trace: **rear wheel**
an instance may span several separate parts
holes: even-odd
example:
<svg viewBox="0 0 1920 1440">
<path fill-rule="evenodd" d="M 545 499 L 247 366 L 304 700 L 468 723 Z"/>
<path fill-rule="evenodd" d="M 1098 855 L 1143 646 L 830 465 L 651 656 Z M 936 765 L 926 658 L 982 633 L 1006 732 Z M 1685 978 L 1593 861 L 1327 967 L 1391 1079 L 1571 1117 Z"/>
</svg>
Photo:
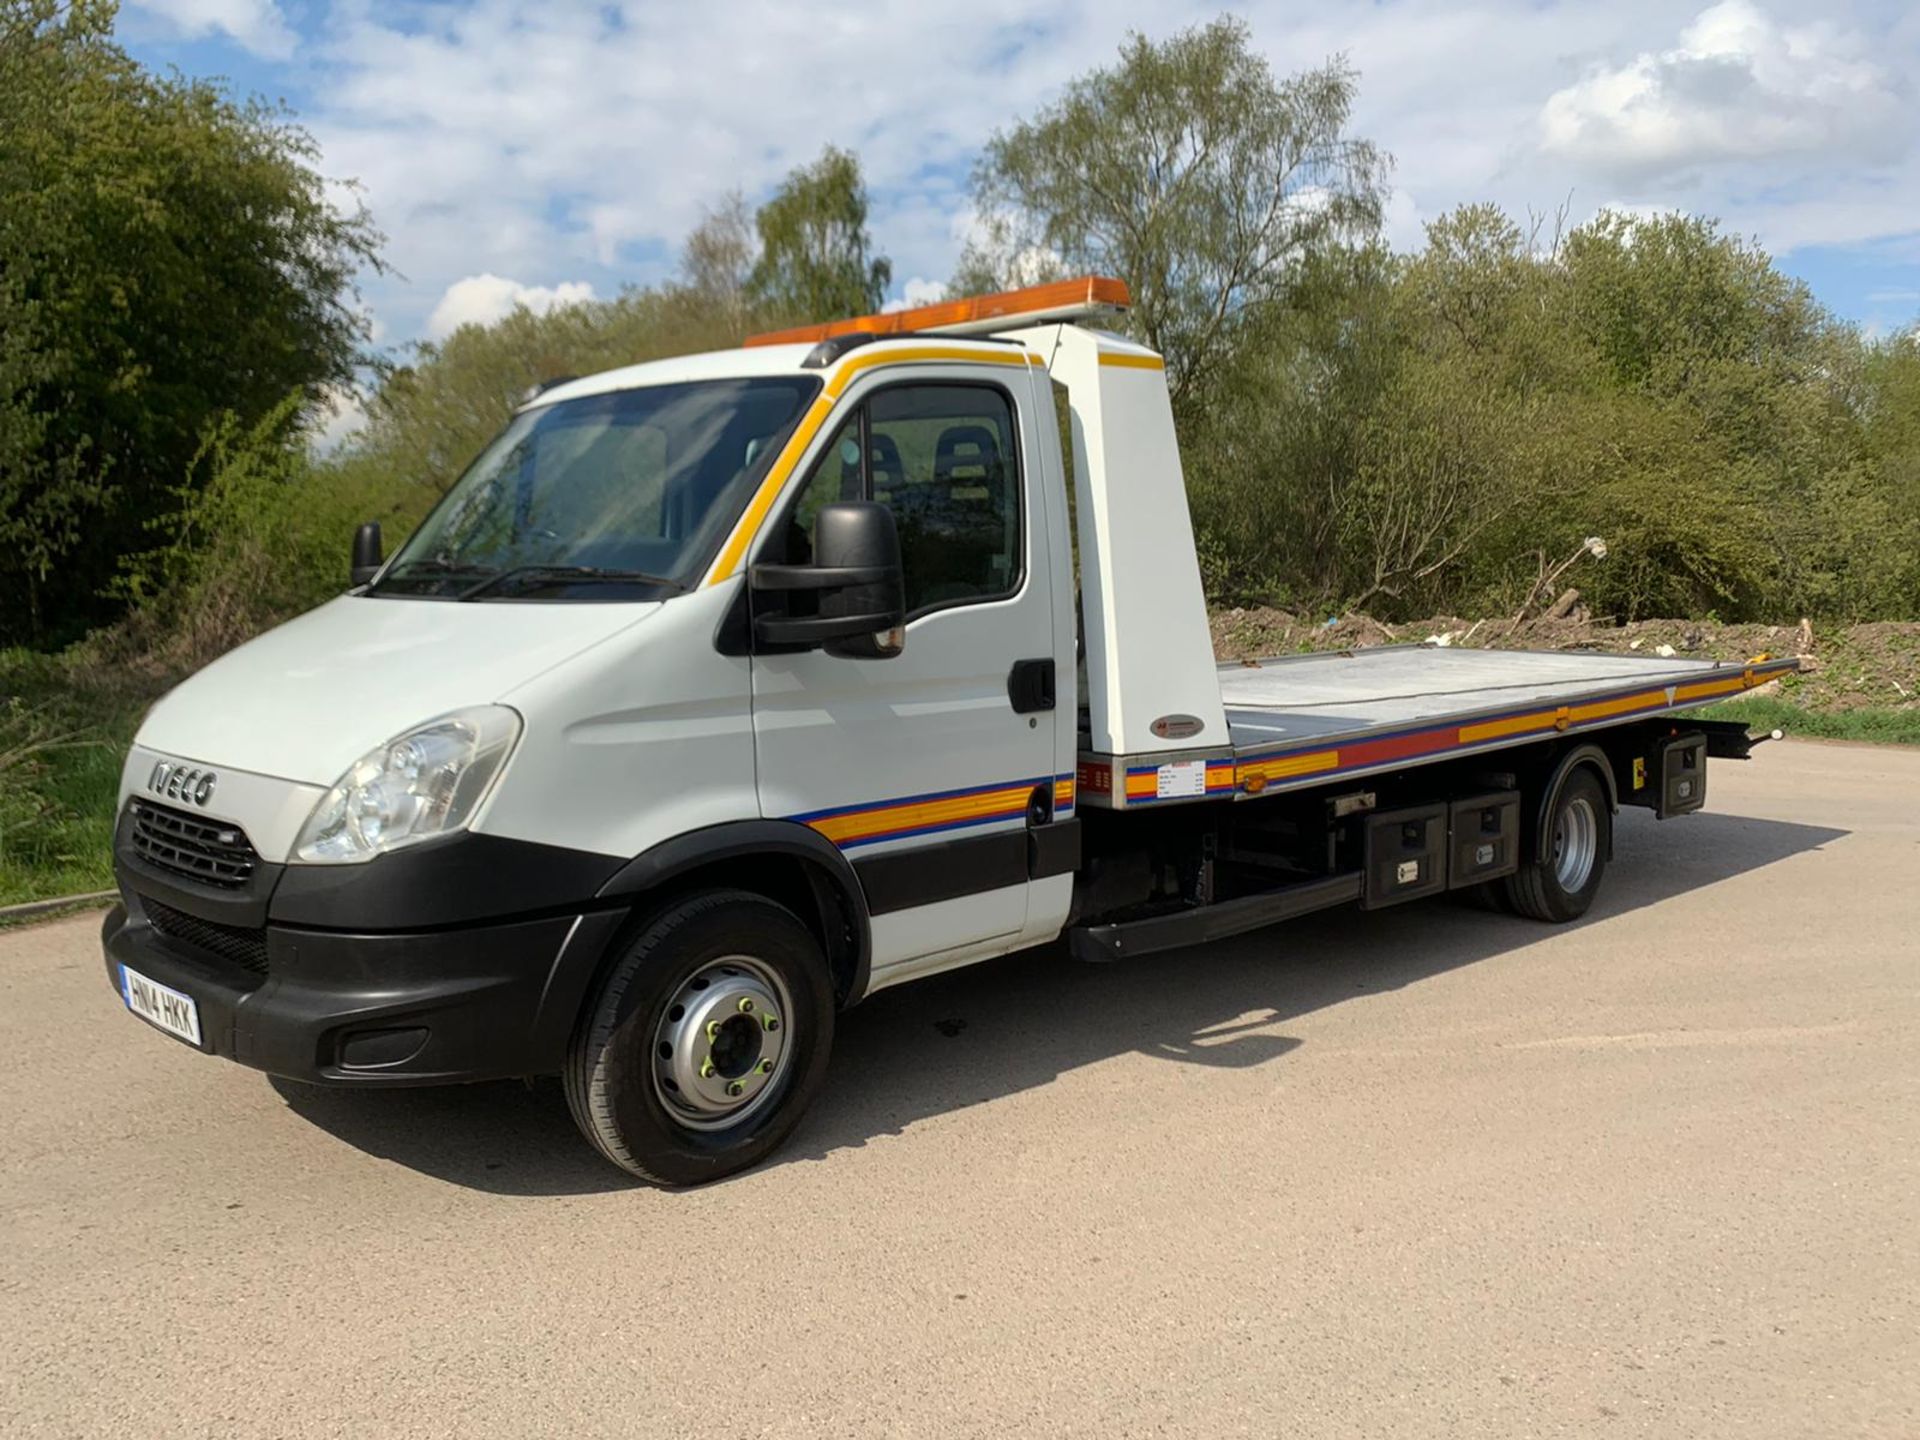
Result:
<svg viewBox="0 0 1920 1440">
<path fill-rule="evenodd" d="M 681 899 L 652 917 L 619 955 L 575 1035 L 565 1077 L 570 1110 L 583 1133 L 613 1164 L 654 1183 L 678 1186 L 718 1179 L 759 1162 L 789 1135 L 822 1083 L 832 1040 L 834 997 L 824 956 L 813 935 L 789 910 L 747 891 L 711 891 Z"/>
<path fill-rule="evenodd" d="M 1604 877 L 1611 840 L 1611 812 L 1604 787 L 1591 769 L 1583 766 L 1564 779 L 1546 822 L 1549 832 L 1545 858 L 1527 861 L 1505 881 L 1505 896 L 1516 913 L 1540 920 L 1561 923 L 1579 918 L 1588 911 Z"/>
</svg>

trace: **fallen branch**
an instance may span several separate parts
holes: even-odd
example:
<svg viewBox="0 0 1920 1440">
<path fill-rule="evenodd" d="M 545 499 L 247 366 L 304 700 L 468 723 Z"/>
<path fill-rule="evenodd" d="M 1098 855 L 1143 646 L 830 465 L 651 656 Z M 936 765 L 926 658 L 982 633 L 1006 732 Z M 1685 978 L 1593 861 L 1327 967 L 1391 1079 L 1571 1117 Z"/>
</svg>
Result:
<svg viewBox="0 0 1920 1440">
<path fill-rule="evenodd" d="M 1544 550 L 1536 552 L 1540 573 L 1529 589 L 1501 638 L 1510 638 L 1524 620 L 1528 609 L 1539 595 L 1550 591 L 1559 578 L 1584 555 L 1590 554 L 1596 559 L 1605 559 L 1607 552 L 1606 542 L 1600 537 L 1590 536 L 1562 562 L 1549 571 Z M 1579 594 L 1575 591 L 1572 599 L 1577 601 Z"/>
</svg>

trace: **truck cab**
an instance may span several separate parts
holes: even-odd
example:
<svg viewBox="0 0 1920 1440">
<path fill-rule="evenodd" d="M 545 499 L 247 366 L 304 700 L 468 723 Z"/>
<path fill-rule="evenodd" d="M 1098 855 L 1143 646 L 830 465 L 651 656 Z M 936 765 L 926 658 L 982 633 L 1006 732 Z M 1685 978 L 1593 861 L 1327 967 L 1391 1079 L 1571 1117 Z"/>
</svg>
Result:
<svg viewBox="0 0 1920 1440">
<path fill-rule="evenodd" d="M 349 592 L 220 658 L 165 697 L 143 723 L 124 770 L 115 845 L 121 898 L 103 927 L 107 974 L 129 1010 L 188 1045 L 299 1081 L 373 1087 L 560 1074 L 580 1129 L 616 1165 L 663 1184 L 698 1183 L 752 1164 L 781 1144 L 822 1082 L 837 1014 L 883 987 L 1073 934 L 1088 959 L 1164 949 L 1330 904 L 1381 903 L 1466 885 L 1519 884 L 1520 908 L 1583 910 L 1611 845 L 1606 815 L 1653 783 L 1673 811 L 1667 749 L 1718 753 L 1745 754 L 1733 735 L 1648 730 L 1647 719 L 1772 677 L 1778 661 L 1729 674 L 1633 661 L 1450 679 L 1411 656 L 1432 703 L 1406 706 L 1407 676 L 1270 668 L 1249 679 L 1214 663 L 1161 357 L 1101 325 L 1126 307 L 1125 286 L 1097 278 L 773 336 L 734 351 L 655 362 L 548 387 L 529 400 L 390 559 L 366 555 Z M 1477 805 L 1486 845 L 1456 845 L 1453 805 Z"/>
</svg>

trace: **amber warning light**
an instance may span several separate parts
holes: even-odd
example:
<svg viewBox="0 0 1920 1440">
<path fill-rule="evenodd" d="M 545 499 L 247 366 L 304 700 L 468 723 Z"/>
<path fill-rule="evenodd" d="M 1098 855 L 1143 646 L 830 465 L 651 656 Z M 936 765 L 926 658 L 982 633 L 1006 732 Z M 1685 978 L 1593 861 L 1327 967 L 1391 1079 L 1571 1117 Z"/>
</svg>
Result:
<svg viewBox="0 0 1920 1440">
<path fill-rule="evenodd" d="M 759 334 L 745 339 L 746 347 L 815 342 L 850 334 L 894 335 L 926 332 L 977 333 L 1009 328 L 1021 323 L 1033 324 L 1122 312 L 1130 306 L 1130 294 L 1124 281 L 1107 277 L 1089 276 L 999 293 Z"/>
</svg>

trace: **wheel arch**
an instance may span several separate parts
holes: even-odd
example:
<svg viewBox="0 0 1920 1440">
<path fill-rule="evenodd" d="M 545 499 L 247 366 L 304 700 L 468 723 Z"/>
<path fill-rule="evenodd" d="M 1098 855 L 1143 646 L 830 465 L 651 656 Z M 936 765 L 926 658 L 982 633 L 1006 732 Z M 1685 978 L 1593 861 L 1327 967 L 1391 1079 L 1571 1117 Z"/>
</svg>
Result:
<svg viewBox="0 0 1920 1440">
<path fill-rule="evenodd" d="M 1532 854 L 1536 861 L 1544 862 L 1549 859 L 1552 842 L 1552 817 L 1568 780 L 1583 767 L 1596 771 L 1606 797 L 1610 814 L 1618 814 L 1620 808 L 1616 776 L 1611 758 L 1597 743 L 1585 742 L 1574 746 L 1559 756 L 1540 791 L 1539 801 L 1532 814 Z M 1607 825 L 1606 859 L 1610 862 L 1613 857 L 1613 826 Z"/>
<path fill-rule="evenodd" d="M 827 956 L 837 999 L 842 1009 L 858 1001 L 867 987 L 871 964 L 871 924 L 864 892 L 852 867 L 837 847 L 811 828 L 786 820 L 747 820 L 720 824 L 676 836 L 647 850 L 617 870 L 602 886 L 596 898 L 626 903 L 636 914 L 654 909 L 672 897 L 697 889 L 736 888 L 759 894 L 793 911 L 815 934 Z"/>
</svg>

